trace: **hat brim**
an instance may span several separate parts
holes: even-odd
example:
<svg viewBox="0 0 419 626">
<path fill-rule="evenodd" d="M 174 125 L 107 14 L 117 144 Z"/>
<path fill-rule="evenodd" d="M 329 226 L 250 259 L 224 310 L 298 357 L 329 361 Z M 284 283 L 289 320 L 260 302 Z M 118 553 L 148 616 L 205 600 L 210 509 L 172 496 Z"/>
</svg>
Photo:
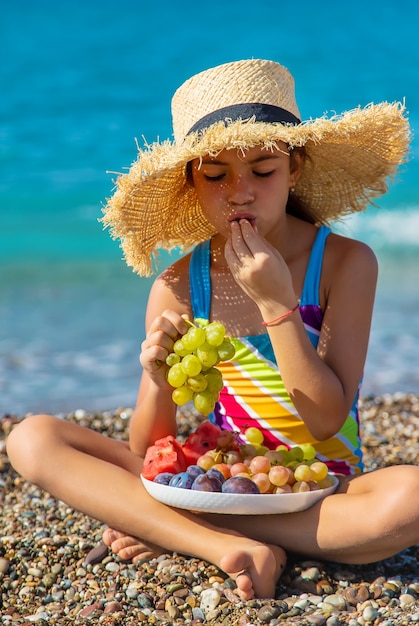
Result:
<svg viewBox="0 0 419 626">
<path fill-rule="evenodd" d="M 239 120 L 226 126 L 222 121 L 207 129 L 204 133 L 188 135 L 180 146 L 170 141 L 156 143 L 139 150 L 139 155 L 127 174 L 121 174 L 116 181 L 116 191 L 106 204 L 102 221 L 111 231 L 112 237 L 120 239 L 127 264 L 141 275 L 147 276 L 153 273 L 153 261 L 160 250 L 171 250 L 178 247 L 184 251 L 213 235 L 215 231 L 203 214 L 194 189 L 186 176 L 186 164 L 194 159 L 217 154 L 224 149 L 247 149 L 261 144 L 269 150 L 285 141 L 290 147 L 305 146 L 307 158 L 294 192 L 309 208 L 319 224 L 328 223 L 347 214 L 364 210 L 372 200 L 387 191 L 388 179 L 394 176 L 399 165 L 406 159 L 410 140 L 410 129 L 401 103 L 382 103 L 349 111 L 339 116 L 318 118 L 295 125 L 288 125 Z"/>
</svg>

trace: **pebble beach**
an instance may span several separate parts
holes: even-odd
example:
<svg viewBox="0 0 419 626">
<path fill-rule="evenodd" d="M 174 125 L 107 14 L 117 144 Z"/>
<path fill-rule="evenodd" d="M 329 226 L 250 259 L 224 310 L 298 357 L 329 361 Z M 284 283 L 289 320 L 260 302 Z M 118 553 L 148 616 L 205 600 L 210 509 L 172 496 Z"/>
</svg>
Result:
<svg viewBox="0 0 419 626">
<path fill-rule="evenodd" d="M 103 526 L 98 522 L 73 510 L 47 493 L 28 483 L 15 473 L 8 462 L 5 445 L 8 434 L 25 416 L 5 415 L 0 418 L 0 487 L 1 507 L 0 530 L 0 612 L 3 625 L 31 624 L 104 624 L 108 625 L 151 624 L 166 626 L 174 624 L 211 624 L 215 626 L 248 626 L 294 624 L 300 626 L 349 626 L 374 625 L 389 626 L 419 624 L 419 545 L 378 563 L 357 566 L 307 560 L 291 555 L 284 573 L 278 583 L 274 599 L 242 602 L 234 592 L 235 583 L 216 567 L 204 561 L 175 554 L 164 554 L 154 560 L 131 564 L 112 554 L 101 542 Z M 362 398 L 361 413 L 366 470 L 372 470 L 384 466 L 405 463 L 416 464 L 419 456 L 419 396 L 412 394 L 395 394 Z M 120 409 L 115 411 L 93 412 L 78 410 L 58 417 L 79 423 L 113 437 L 126 440 L 131 409 Z M 199 425 L 200 418 L 192 412 L 184 411 L 179 417 L 180 439 Z"/>
</svg>

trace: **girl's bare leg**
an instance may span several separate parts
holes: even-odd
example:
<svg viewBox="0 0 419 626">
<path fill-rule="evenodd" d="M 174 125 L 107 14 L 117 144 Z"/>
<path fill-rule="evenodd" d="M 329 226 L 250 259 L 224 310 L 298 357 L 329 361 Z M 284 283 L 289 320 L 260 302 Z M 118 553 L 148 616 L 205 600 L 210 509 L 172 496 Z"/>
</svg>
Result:
<svg viewBox="0 0 419 626">
<path fill-rule="evenodd" d="M 292 514 L 261 516 L 223 516 L 205 515 L 206 519 L 212 523 L 226 526 L 262 542 L 273 543 L 280 541 L 285 550 L 310 556 L 339 562 L 359 564 L 373 562 L 387 558 L 419 542 L 419 511 L 417 505 L 419 497 L 419 467 L 404 465 L 384 468 L 349 479 L 343 478 L 337 492 L 305 511 Z"/>
<path fill-rule="evenodd" d="M 34 483 L 74 508 L 134 537 L 141 537 L 146 544 L 159 545 L 168 550 L 204 559 L 217 565 L 236 580 L 240 596 L 245 600 L 254 597 L 273 597 L 276 582 L 282 571 L 285 561 L 285 552 L 276 545 L 266 545 L 242 535 L 235 528 L 226 529 L 215 526 L 201 517 L 165 506 L 155 500 L 145 491 L 139 478 L 142 460 L 128 450 L 123 443 L 107 438 L 96 432 L 47 415 L 41 415 L 27 418 L 13 430 L 8 439 L 7 450 L 13 466 L 27 480 Z"/>
<path fill-rule="evenodd" d="M 419 542 L 419 513 L 417 506 L 419 495 L 419 466 L 393 466 L 348 479 L 344 477 L 337 492 L 306 511 L 293 514 L 258 516 L 230 516 L 204 515 L 205 519 L 218 526 L 230 528 L 263 543 L 274 544 L 280 543 L 284 549 L 309 556 L 347 563 L 366 563 L 381 560 Z M 125 538 L 132 546 L 133 554 L 140 549 L 141 543 L 132 538 Z"/>
</svg>

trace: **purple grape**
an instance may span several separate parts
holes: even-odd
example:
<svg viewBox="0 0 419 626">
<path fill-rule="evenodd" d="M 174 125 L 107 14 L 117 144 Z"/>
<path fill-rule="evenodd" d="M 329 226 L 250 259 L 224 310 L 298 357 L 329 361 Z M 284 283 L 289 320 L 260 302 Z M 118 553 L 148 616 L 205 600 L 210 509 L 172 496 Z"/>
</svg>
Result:
<svg viewBox="0 0 419 626">
<path fill-rule="evenodd" d="M 260 494 L 260 491 L 257 485 L 249 478 L 242 476 L 236 476 L 228 479 L 223 483 L 222 488 L 222 492 L 227 493 L 250 494 Z"/>
<path fill-rule="evenodd" d="M 215 476 L 210 476 L 206 473 L 196 477 L 192 485 L 192 490 L 196 490 L 210 492 L 221 492 L 222 484 L 220 480 Z"/>
<path fill-rule="evenodd" d="M 168 485 L 171 479 L 173 478 L 174 474 L 169 472 L 164 472 L 155 476 L 153 480 L 153 482 L 164 485 Z"/>
<path fill-rule="evenodd" d="M 205 470 L 199 466 L 197 465 L 190 465 L 186 470 L 188 474 L 194 478 L 198 477 L 197 476 L 205 473 Z"/>
<path fill-rule="evenodd" d="M 169 486 L 185 489 L 191 489 L 193 483 L 195 479 L 186 472 L 180 472 L 182 473 L 175 474 L 169 482 Z"/>
</svg>

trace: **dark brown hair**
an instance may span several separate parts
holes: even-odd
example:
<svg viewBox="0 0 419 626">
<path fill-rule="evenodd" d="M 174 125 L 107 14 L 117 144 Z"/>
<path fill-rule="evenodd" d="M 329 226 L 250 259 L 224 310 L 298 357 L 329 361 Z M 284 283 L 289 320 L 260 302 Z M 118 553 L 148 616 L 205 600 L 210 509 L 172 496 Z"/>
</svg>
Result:
<svg viewBox="0 0 419 626">
<path fill-rule="evenodd" d="M 291 215 L 312 224 L 316 224 L 317 221 L 310 209 L 303 201 L 291 192 L 290 191 L 286 207 L 286 212 Z M 292 173 L 297 166 L 297 160 L 300 160 L 303 166 L 306 160 L 309 158 L 304 146 L 299 147 L 289 148 L 290 160 L 290 170 Z"/>
</svg>

